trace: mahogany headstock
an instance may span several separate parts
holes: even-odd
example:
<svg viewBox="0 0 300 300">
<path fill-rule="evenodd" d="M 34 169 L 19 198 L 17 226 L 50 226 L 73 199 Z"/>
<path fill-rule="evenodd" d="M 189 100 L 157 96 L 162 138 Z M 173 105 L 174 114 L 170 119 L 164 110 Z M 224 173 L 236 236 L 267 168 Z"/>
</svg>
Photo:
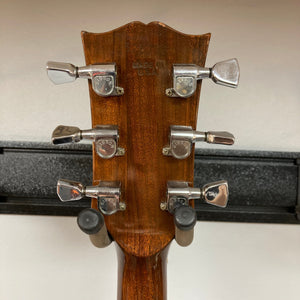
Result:
<svg viewBox="0 0 300 300">
<path fill-rule="evenodd" d="M 197 115 L 201 83 L 199 82 L 196 93 L 187 99 L 169 98 L 164 91 L 172 85 L 172 69 L 174 63 L 183 64 L 196 64 L 204 67 L 209 42 L 210 34 L 196 36 L 186 35 L 172 29 L 161 23 L 155 22 L 146 25 L 139 22 L 133 22 L 110 32 L 98 34 L 82 32 L 82 37 L 87 65 L 113 62 L 117 65 L 118 79 L 118 85 L 124 88 L 124 95 L 105 98 L 101 97 L 94 92 L 90 80 L 89 85 L 93 127 L 100 124 L 110 124 L 119 125 L 119 144 L 125 148 L 125 155 L 108 160 L 103 160 L 94 152 L 93 178 L 95 183 L 100 180 L 109 181 L 122 181 L 122 199 L 126 204 L 126 210 L 105 218 L 107 228 L 114 239 L 124 251 L 137 256 L 151 256 L 166 247 L 174 237 L 174 223 L 172 215 L 160 209 L 160 204 L 166 197 L 167 182 L 171 179 L 193 183 L 194 160 L 193 155 L 184 160 L 177 160 L 171 157 L 162 155 L 162 149 L 168 142 L 170 125 L 183 125 L 196 127 Z M 97 207 L 97 200 L 92 200 L 92 207 Z"/>
</svg>

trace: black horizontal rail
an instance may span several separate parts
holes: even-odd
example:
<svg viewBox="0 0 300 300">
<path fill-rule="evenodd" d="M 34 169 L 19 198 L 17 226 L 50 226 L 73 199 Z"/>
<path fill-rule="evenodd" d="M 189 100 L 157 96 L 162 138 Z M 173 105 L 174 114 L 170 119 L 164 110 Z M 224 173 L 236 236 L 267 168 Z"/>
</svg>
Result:
<svg viewBox="0 0 300 300">
<path fill-rule="evenodd" d="M 300 223 L 297 217 L 298 194 L 299 174 L 298 160 L 300 153 L 288 152 L 238 151 L 204 149 L 206 150 L 196 150 L 195 159 L 195 186 L 201 186 L 206 183 L 223 179 L 227 179 L 230 190 L 230 198 L 228 207 L 224 209 L 210 206 L 202 202 L 197 201 L 196 208 L 198 220 L 239 222 L 277 223 Z M 87 199 L 76 202 L 63 203 L 58 200 L 56 193 L 56 183 L 58 178 L 67 178 L 87 184 L 92 183 L 92 154 L 91 145 L 81 144 L 55 147 L 46 143 L 16 142 L 0 142 L 0 213 L 11 214 L 53 215 L 66 216 L 75 216 L 83 209 L 88 207 L 90 203 Z"/>
</svg>

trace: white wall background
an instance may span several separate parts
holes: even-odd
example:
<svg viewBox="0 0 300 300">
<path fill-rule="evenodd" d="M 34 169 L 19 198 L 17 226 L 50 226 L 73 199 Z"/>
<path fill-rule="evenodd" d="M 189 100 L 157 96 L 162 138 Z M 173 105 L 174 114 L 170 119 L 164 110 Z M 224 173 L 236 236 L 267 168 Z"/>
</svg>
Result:
<svg viewBox="0 0 300 300">
<path fill-rule="evenodd" d="M 223 88 L 207 81 L 203 84 L 198 123 L 198 130 L 228 130 L 235 134 L 237 142 L 231 149 L 290 151 L 300 151 L 300 124 L 298 115 L 300 110 L 300 58 L 300 4 L 298 0 L 276 1 L 209 0 L 137 1 L 93 1 L 36 1 L 38 0 L 0 1 L 0 140 L 48 141 L 52 131 L 58 124 L 73 124 L 85 129 L 90 127 L 89 97 L 86 82 L 80 79 L 71 85 L 53 86 L 46 77 L 45 64 L 47 60 L 68 61 L 78 65 L 84 65 L 84 59 L 79 31 L 105 32 L 135 20 L 139 20 L 146 23 L 157 20 L 185 33 L 197 34 L 213 32 L 207 60 L 208 66 L 227 58 L 238 57 L 241 69 L 241 82 L 237 90 Z M 250 299 L 299 300 L 300 268 L 298 263 L 300 250 L 300 230 L 299 226 L 219 223 L 202 222 L 197 224 L 194 244 L 185 250 L 173 244 L 169 256 L 168 279 L 168 293 L 171 300 L 187 299 L 224 300 Z M 0 300 L 116 299 L 116 255 L 113 246 L 102 250 L 94 249 L 77 227 L 75 218 L 18 216 L 0 215 Z"/>
</svg>

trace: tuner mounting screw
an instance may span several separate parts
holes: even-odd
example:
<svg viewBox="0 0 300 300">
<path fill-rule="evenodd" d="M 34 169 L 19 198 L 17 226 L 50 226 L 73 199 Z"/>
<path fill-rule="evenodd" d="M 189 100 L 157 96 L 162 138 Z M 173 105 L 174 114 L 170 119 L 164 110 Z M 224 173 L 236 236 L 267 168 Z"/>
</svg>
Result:
<svg viewBox="0 0 300 300">
<path fill-rule="evenodd" d="M 164 211 L 165 210 L 167 209 L 167 203 L 165 202 L 161 202 L 160 205 L 160 209 Z"/>
<path fill-rule="evenodd" d="M 166 90 L 166 95 L 170 97 L 172 97 L 173 96 L 173 92 L 171 88 L 167 89 Z"/>
<path fill-rule="evenodd" d="M 126 204 L 124 202 L 120 202 L 119 205 L 119 209 L 122 211 L 126 210 Z"/>
<path fill-rule="evenodd" d="M 124 156 L 125 154 L 125 149 L 124 148 L 120 148 L 120 146 L 117 150 L 116 156 Z"/>
<path fill-rule="evenodd" d="M 170 147 L 164 147 L 162 150 L 162 154 L 166 156 L 169 156 L 170 152 Z"/>
<path fill-rule="evenodd" d="M 123 95 L 124 93 L 124 89 L 119 87 L 117 87 L 116 90 L 117 95 Z"/>
</svg>

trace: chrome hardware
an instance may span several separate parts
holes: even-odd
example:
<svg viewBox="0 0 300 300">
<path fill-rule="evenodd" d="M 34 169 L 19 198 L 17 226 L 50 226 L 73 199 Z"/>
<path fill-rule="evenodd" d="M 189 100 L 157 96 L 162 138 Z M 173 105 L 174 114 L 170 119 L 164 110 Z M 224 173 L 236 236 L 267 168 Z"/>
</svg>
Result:
<svg viewBox="0 0 300 300">
<path fill-rule="evenodd" d="M 108 234 L 103 215 L 97 210 L 91 208 L 87 208 L 80 212 L 77 218 L 77 222 L 79 227 L 84 233 L 88 234 L 93 245 L 99 248 L 103 248 L 109 245 L 112 241 L 109 235 Z"/>
<path fill-rule="evenodd" d="M 171 144 L 163 148 L 163 154 L 167 156 L 172 156 L 178 159 L 182 159 L 186 158 L 191 154 L 192 148 L 192 144 L 196 142 L 200 142 L 200 141 L 214 144 L 233 145 L 234 143 L 234 137 L 231 133 L 222 131 L 219 132 L 217 131 L 202 132 L 193 130 L 191 126 L 181 126 L 171 125 L 170 130 L 169 139 Z"/>
<path fill-rule="evenodd" d="M 121 190 L 121 186 L 120 182 L 112 182 L 100 181 L 99 185 L 95 186 L 84 186 L 80 183 L 63 179 L 58 181 L 57 186 L 57 193 L 61 201 L 65 202 L 70 201 L 76 201 L 81 199 L 84 197 L 98 198 L 98 206 L 101 212 L 106 215 L 110 215 L 115 213 L 120 210 L 126 210 L 126 205 L 124 202 L 120 202 Z"/>
<path fill-rule="evenodd" d="M 49 79 L 55 84 L 61 84 L 75 81 L 77 77 L 78 78 L 92 79 L 92 86 L 95 93 L 99 95 L 104 97 L 111 96 L 119 96 L 124 94 L 124 89 L 120 87 L 117 87 L 117 72 L 115 63 L 91 65 L 81 67 L 77 67 L 72 64 L 68 63 L 56 62 L 49 61 L 47 64 L 47 71 Z"/>
<path fill-rule="evenodd" d="M 235 59 L 231 59 L 217 63 L 211 68 L 205 68 L 192 64 L 173 64 L 173 88 L 166 89 L 166 95 L 170 97 L 180 97 L 187 98 L 194 94 L 197 86 L 197 80 L 201 80 L 206 78 L 210 78 L 217 84 L 234 88 L 238 86 L 239 80 L 239 67 L 237 59 L 233 58 Z"/>
<path fill-rule="evenodd" d="M 206 203 L 214 205 L 220 207 L 226 207 L 227 205 L 229 192 L 228 189 L 228 185 L 227 181 L 222 180 L 222 181 L 213 182 L 205 185 L 201 188 L 190 187 L 187 182 L 177 181 L 169 181 L 167 187 L 167 202 L 162 202 L 165 204 L 161 204 L 161 208 L 164 208 L 173 214 L 176 208 L 182 205 L 189 205 L 189 200 L 194 199 L 203 199 Z"/>
<path fill-rule="evenodd" d="M 190 199 L 203 199 L 206 203 L 220 207 L 226 207 L 229 193 L 228 190 L 228 185 L 227 181 L 220 181 L 207 184 L 200 188 L 190 187 L 187 182 L 179 181 L 169 181 L 167 184 L 167 201 L 160 204 L 160 209 L 169 211 L 169 212 L 174 215 L 175 231 L 175 239 L 180 246 L 188 246 L 193 241 L 193 232 L 196 221 L 196 212 L 189 204 Z"/>
<path fill-rule="evenodd" d="M 102 158 L 107 159 L 111 158 L 115 156 L 121 156 L 125 154 L 125 149 L 118 147 L 118 142 L 119 136 L 118 131 L 118 127 L 114 125 L 99 125 L 92 129 L 86 130 L 81 130 L 77 127 L 60 125 L 53 131 L 52 138 L 52 143 L 56 145 L 59 144 L 70 143 L 74 143 L 78 142 L 83 139 L 87 139 L 94 140 L 95 144 L 95 148 L 98 155 Z"/>
</svg>

